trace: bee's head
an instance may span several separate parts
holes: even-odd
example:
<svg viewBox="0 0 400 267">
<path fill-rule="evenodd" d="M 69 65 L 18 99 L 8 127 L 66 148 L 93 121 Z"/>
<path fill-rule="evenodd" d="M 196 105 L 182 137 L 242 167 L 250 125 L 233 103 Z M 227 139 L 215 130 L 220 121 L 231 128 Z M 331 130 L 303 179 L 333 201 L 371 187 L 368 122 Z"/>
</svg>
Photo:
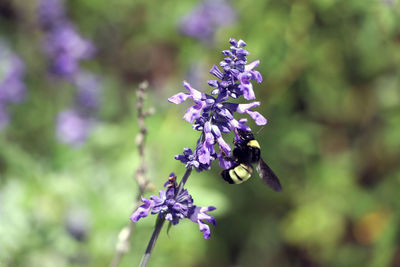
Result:
<svg viewBox="0 0 400 267">
<path fill-rule="evenodd" d="M 255 139 L 253 133 L 251 131 L 247 131 L 239 129 L 236 130 L 238 139 L 239 137 L 240 142 L 244 142 L 248 141 L 253 140 Z"/>
</svg>

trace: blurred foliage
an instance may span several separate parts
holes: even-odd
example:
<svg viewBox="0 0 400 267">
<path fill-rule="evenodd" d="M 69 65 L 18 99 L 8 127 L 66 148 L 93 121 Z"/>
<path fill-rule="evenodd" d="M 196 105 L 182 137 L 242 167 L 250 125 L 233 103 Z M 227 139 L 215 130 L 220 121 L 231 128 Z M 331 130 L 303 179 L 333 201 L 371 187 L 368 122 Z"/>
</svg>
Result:
<svg viewBox="0 0 400 267">
<path fill-rule="evenodd" d="M 135 108 L 135 91 L 139 82 L 147 78 L 152 86 L 147 105 L 156 107 L 156 114 L 148 118 L 148 148 L 149 176 L 159 188 L 172 170 L 180 177 L 184 172 L 183 166 L 172 158 L 186 146 L 194 147 L 198 134 L 192 131 L 189 124 L 181 120 L 185 108 L 167 103 L 166 98 L 183 89 L 181 84 L 193 64 L 200 64 L 197 74 L 207 79 L 208 68 L 222 59 L 221 51 L 227 47 L 227 40 L 231 37 L 245 40 L 251 53 L 249 60 L 261 59 L 259 69 L 265 82 L 255 86 L 256 94 L 263 104 L 259 109 L 269 120 L 269 124 L 257 134 L 264 158 L 280 177 L 284 188 L 283 193 L 277 194 L 264 187 L 256 177 L 239 186 L 228 185 L 220 178 L 218 165 L 209 172 L 193 174 L 187 185 L 198 205 L 214 205 L 218 226 L 212 229 L 212 239 L 204 240 L 196 225 L 190 222 L 183 222 L 172 228 L 170 234 L 162 233 L 150 261 L 152 266 L 400 266 L 400 199 L 397 191 L 400 187 L 400 11 L 398 0 L 379 0 L 237 1 L 231 2 L 238 14 L 238 21 L 230 27 L 218 29 L 213 43 L 206 44 L 180 35 L 177 29 L 180 18 L 194 7 L 197 1 L 130 1 L 68 0 L 68 14 L 83 35 L 94 42 L 98 51 L 95 59 L 84 63 L 85 67 L 103 78 L 103 100 L 99 124 L 85 146 L 74 148 L 57 143 L 54 133 L 55 115 L 68 106 L 75 91 L 68 84 L 51 79 L 47 74 L 47 63 L 41 52 L 41 33 L 35 18 L 36 1 L 0 0 L 0 34 L 27 64 L 26 82 L 29 90 L 26 102 L 11 107 L 12 121 L 8 128 L 0 133 L 0 266 L 107 266 L 113 257 L 118 233 L 127 224 L 137 192 L 136 184 L 132 176 L 138 161 L 134 140 L 138 129 Z M 122 258 L 121 266 L 134 266 L 140 261 L 154 224 L 154 218 L 147 218 L 138 223 L 133 234 L 131 251 Z M 77 218 L 76 228 L 71 227 L 71 218 Z M 201 89 L 208 89 L 205 79 Z"/>
</svg>

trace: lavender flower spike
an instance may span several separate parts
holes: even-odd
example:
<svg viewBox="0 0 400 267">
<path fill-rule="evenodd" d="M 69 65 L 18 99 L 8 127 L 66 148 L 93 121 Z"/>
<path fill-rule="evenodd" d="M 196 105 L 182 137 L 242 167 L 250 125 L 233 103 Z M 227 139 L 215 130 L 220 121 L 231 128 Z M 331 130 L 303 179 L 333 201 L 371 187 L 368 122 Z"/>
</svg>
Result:
<svg viewBox="0 0 400 267">
<path fill-rule="evenodd" d="M 218 80 L 209 80 L 208 83 L 213 89 L 210 95 L 194 89 L 186 80 L 183 84 L 189 93 L 178 93 L 168 98 L 169 102 L 176 104 L 180 104 L 189 99 L 193 99 L 194 105 L 188 108 L 183 117 L 187 121 L 192 124 L 193 129 L 203 132 L 197 143 L 194 153 L 189 153 L 187 147 L 183 155 L 177 155 L 175 158 L 186 164 L 186 168 L 193 166 L 199 171 L 205 170 L 209 169 L 213 160 L 218 159 L 221 167 L 225 169 L 232 165 L 225 158 L 231 154 L 231 147 L 223 138 L 223 133 L 234 132 L 236 136 L 238 130 L 251 131 L 246 118 L 236 119 L 234 113 L 243 114 L 247 114 L 254 120 L 257 125 L 265 125 L 267 122 L 266 118 L 253 109 L 260 105 L 259 101 L 241 104 L 233 103 L 229 102 L 229 98 L 238 98 L 242 96 L 248 100 L 256 99 L 253 87 L 252 81 L 262 82 L 262 75 L 255 69 L 261 61 L 257 60 L 247 65 L 247 57 L 250 53 L 245 49 L 246 43 L 241 40 L 237 41 L 232 38 L 229 41 L 231 45 L 229 50 L 221 51 L 225 58 L 219 64 L 222 70 L 216 65 L 211 68 L 210 73 L 215 76 Z"/>
</svg>

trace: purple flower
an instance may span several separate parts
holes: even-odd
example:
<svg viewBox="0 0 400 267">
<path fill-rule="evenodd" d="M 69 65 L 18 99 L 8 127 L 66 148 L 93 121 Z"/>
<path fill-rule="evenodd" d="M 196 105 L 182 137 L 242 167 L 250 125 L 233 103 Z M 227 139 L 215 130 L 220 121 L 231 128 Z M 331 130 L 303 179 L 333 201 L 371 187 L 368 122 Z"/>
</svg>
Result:
<svg viewBox="0 0 400 267">
<path fill-rule="evenodd" d="M 203 232 L 204 238 L 209 240 L 210 236 L 210 230 L 209 226 L 204 222 L 212 223 L 215 227 L 216 226 L 216 222 L 215 218 L 207 214 L 206 212 L 212 211 L 216 209 L 216 208 L 212 206 L 208 207 L 199 207 L 193 206 L 191 212 L 190 219 L 194 222 L 199 224 L 200 231 Z"/>
<path fill-rule="evenodd" d="M 19 103 L 24 99 L 25 95 L 26 89 L 25 85 L 23 81 L 24 71 L 24 64 L 21 59 L 8 48 L 4 43 L 0 42 L 0 103 L 6 104 L 11 103 Z"/>
<path fill-rule="evenodd" d="M 76 101 L 78 108 L 85 111 L 86 113 L 91 112 L 95 112 L 99 108 L 100 96 L 100 87 L 99 78 L 92 74 L 83 72 L 78 74 L 75 78 L 74 83 L 77 88 L 77 92 Z"/>
<path fill-rule="evenodd" d="M 48 29 L 56 27 L 61 23 L 63 23 L 66 19 L 65 15 L 64 4 L 62 0 L 43 0 L 39 3 L 38 7 L 37 12 L 38 19 L 41 26 L 42 27 Z"/>
<path fill-rule="evenodd" d="M 63 110 L 58 116 L 56 129 L 57 133 L 57 137 L 59 141 L 66 144 L 79 146 L 85 142 L 93 126 L 93 120 L 84 116 L 75 110 Z"/>
<path fill-rule="evenodd" d="M 42 0 L 39 4 L 37 12 L 38 19 L 45 34 L 44 49 L 50 60 L 51 64 L 51 68 L 54 73 L 62 77 L 69 78 L 80 70 L 79 65 L 81 60 L 85 60 L 92 57 L 95 49 L 92 43 L 84 39 L 80 36 L 75 28 L 66 16 L 64 8 L 64 2 L 61 0 Z"/>
<path fill-rule="evenodd" d="M 45 51 L 51 60 L 52 70 L 55 74 L 68 78 L 79 71 L 80 69 L 79 65 L 81 60 L 90 59 L 94 53 L 94 45 L 81 37 L 73 26 L 68 23 L 64 23 L 64 24 L 49 32 L 45 41 Z"/>
<path fill-rule="evenodd" d="M 213 40 L 215 32 L 218 28 L 223 26 L 227 26 L 233 23 L 236 19 L 236 14 L 234 10 L 228 2 L 223 0 L 207 0 L 200 3 L 189 13 L 182 18 L 180 24 L 180 30 L 182 34 L 196 38 L 207 42 L 211 42 Z"/>
<path fill-rule="evenodd" d="M 180 192 L 178 192 L 178 186 L 176 182 L 176 177 L 173 172 L 164 186 L 166 189 L 159 191 L 159 195 L 151 195 L 149 199 L 143 198 L 142 199 L 143 204 L 131 215 L 130 219 L 134 222 L 136 222 L 142 218 L 146 217 L 150 214 L 157 214 L 169 221 L 174 225 L 178 224 L 181 219 L 187 218 L 198 224 L 201 232 L 204 232 L 204 238 L 208 239 L 210 236 L 210 229 L 205 222 L 209 222 L 216 226 L 216 220 L 211 216 L 205 213 L 215 209 L 215 207 L 198 207 L 194 205 L 192 197 L 185 188 Z"/>
<path fill-rule="evenodd" d="M 186 168 L 193 167 L 197 169 L 201 166 L 200 165 L 199 161 L 196 160 L 195 156 L 190 148 L 185 148 L 183 154 L 184 155 L 177 155 L 176 154 L 175 159 L 180 161 L 185 164 L 186 164 Z"/>
<path fill-rule="evenodd" d="M 193 205 L 193 199 L 189 194 L 187 190 L 183 190 L 178 194 L 178 188 L 175 181 L 176 177 L 173 172 L 168 179 L 167 183 L 163 186 L 167 189 L 159 191 L 159 196 L 153 195 L 148 199 L 141 197 L 144 204 L 139 207 L 138 210 L 133 213 L 131 217 L 131 221 L 137 222 L 139 219 L 147 216 L 151 209 L 151 214 L 155 214 L 159 213 L 160 215 L 165 217 L 165 219 L 171 221 L 173 225 L 179 224 L 179 219 L 188 218 L 189 214 L 189 210 Z"/>
<path fill-rule="evenodd" d="M 7 111 L 7 105 L 12 104 L 20 103 L 25 98 L 26 92 L 26 88 L 25 84 L 23 80 L 25 71 L 25 67 L 23 62 L 14 52 L 10 50 L 8 46 L 0 40 L 0 130 L 4 129 L 8 125 L 9 121 L 9 115 Z"/>
<path fill-rule="evenodd" d="M 209 85 L 214 88 L 210 95 L 199 91 L 194 88 L 187 82 L 182 83 L 188 92 L 175 94 L 168 99 L 171 103 L 179 104 L 189 99 L 193 99 L 194 105 L 188 108 L 183 117 L 188 122 L 193 124 L 194 129 L 202 132 L 194 152 L 186 148 L 184 154 L 176 156 L 175 158 L 186 164 L 186 168 L 195 167 L 198 171 L 209 169 L 213 160 L 218 159 L 220 166 L 225 169 L 232 166 L 232 162 L 224 159 L 231 154 L 231 147 L 223 138 L 222 134 L 232 132 L 236 134 L 238 130 L 250 131 L 246 118 L 235 119 L 234 113 L 247 114 L 254 120 L 257 125 L 263 125 L 268 122 L 261 114 L 253 109 L 260 105 L 260 102 L 252 102 L 244 104 L 240 104 L 228 102 L 230 97 L 235 99 L 241 96 L 248 100 L 256 99 L 251 81 L 262 82 L 261 74 L 254 69 L 260 64 L 258 60 L 247 65 L 247 56 L 249 52 L 243 48 L 247 44 L 241 40 L 230 39 L 231 48 L 222 52 L 226 57 L 219 65 L 223 68 L 222 72 L 215 64 L 209 72 L 219 79 L 207 81 Z M 219 151 L 214 150 L 216 145 Z"/>
</svg>

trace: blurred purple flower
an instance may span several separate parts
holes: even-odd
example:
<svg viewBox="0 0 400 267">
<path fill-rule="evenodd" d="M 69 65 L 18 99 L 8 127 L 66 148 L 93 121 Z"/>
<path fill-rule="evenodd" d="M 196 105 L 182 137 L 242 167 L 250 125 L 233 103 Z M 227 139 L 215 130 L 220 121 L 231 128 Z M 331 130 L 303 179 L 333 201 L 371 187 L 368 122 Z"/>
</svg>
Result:
<svg viewBox="0 0 400 267">
<path fill-rule="evenodd" d="M 181 19 L 180 24 L 180 30 L 182 34 L 196 38 L 207 42 L 211 42 L 217 29 L 222 26 L 227 26 L 233 23 L 236 19 L 236 14 L 233 8 L 227 1 L 223 0 L 205 0 L 197 5 L 191 12 L 187 14 Z"/>
<path fill-rule="evenodd" d="M 12 104 L 20 103 L 25 97 L 26 93 L 26 88 L 25 84 L 23 80 L 24 76 L 24 72 L 25 67 L 23 61 L 13 52 L 9 48 L 5 43 L 0 40 L 0 130 L 4 129 L 8 125 L 9 121 L 9 115 L 7 111 L 7 105 Z"/>
<path fill-rule="evenodd" d="M 204 233 L 204 238 L 208 239 L 210 236 L 210 228 L 205 222 L 205 221 L 216 225 L 216 219 L 205 213 L 209 211 L 215 210 L 215 207 L 198 207 L 194 205 L 192 197 L 185 188 L 178 195 L 178 187 L 176 183 L 176 177 L 173 172 L 164 186 L 167 189 L 159 191 L 159 196 L 151 194 L 150 199 L 142 198 L 143 204 L 131 215 L 130 219 L 134 222 L 136 222 L 142 218 L 147 217 L 149 213 L 154 214 L 158 214 L 168 220 L 174 225 L 178 224 L 180 220 L 186 218 L 190 219 L 194 222 L 199 224 L 200 231 Z"/>
<path fill-rule="evenodd" d="M 81 60 L 90 59 L 93 55 L 95 50 L 93 44 L 80 36 L 72 23 L 67 19 L 64 8 L 64 1 L 60 0 L 42 0 L 39 4 L 37 12 L 38 20 L 45 34 L 44 50 L 50 59 L 52 71 L 56 74 L 62 77 L 69 78 L 80 70 L 79 65 Z"/>
<path fill-rule="evenodd" d="M 21 59 L 8 48 L 4 43 L 0 42 L 0 103 L 6 104 L 11 103 L 18 103 L 22 101 L 25 97 L 26 89 L 25 85 L 23 81 L 24 71 L 24 64 Z"/>
<path fill-rule="evenodd" d="M 88 41 L 83 39 L 77 32 L 73 26 L 68 23 L 66 23 L 54 30 L 48 33 L 45 43 L 45 50 L 52 61 L 52 71 L 56 74 L 68 78 L 72 75 L 76 74 L 80 69 L 79 65 L 81 60 L 90 59 L 94 53 L 94 45 Z"/>
<path fill-rule="evenodd" d="M 100 87 L 99 77 L 96 76 L 90 73 L 83 72 L 78 74 L 75 78 L 74 83 L 77 88 L 77 92 L 76 101 L 78 108 L 82 110 L 86 113 L 94 112 L 98 110 L 100 102 L 100 91 L 101 85 Z"/>
<path fill-rule="evenodd" d="M 66 20 L 65 13 L 64 4 L 63 0 L 43 0 L 39 2 L 39 3 L 37 11 L 38 20 L 42 28 L 48 29 L 56 27 L 60 24 L 65 22 L 64 21 Z"/>
<path fill-rule="evenodd" d="M 79 145 L 83 144 L 86 140 L 90 131 L 93 126 L 93 120 L 84 116 L 75 110 L 65 110 L 60 112 L 57 118 L 57 126 L 56 124 L 57 137 L 60 142 L 71 145 Z"/>
<path fill-rule="evenodd" d="M 247 56 L 249 52 L 243 48 L 247 44 L 241 40 L 230 39 L 231 48 L 222 52 L 226 57 L 219 65 L 224 68 L 222 72 L 215 64 L 209 72 L 218 78 L 218 80 L 211 80 L 207 83 L 215 89 L 210 93 L 213 95 L 206 94 L 195 89 L 187 82 L 182 83 L 189 93 L 179 93 L 172 96 L 167 100 L 172 103 L 179 104 L 189 99 L 193 99 L 194 105 L 188 108 L 183 118 L 193 125 L 194 129 L 203 132 L 198 141 L 194 153 L 188 148 L 186 148 L 183 155 L 177 155 L 175 158 L 186 164 L 186 168 L 194 167 L 199 171 L 209 169 L 213 160 L 218 159 L 221 167 L 226 169 L 233 165 L 231 161 L 225 159 L 231 153 L 231 146 L 222 138 L 222 133 L 228 133 L 233 131 L 237 135 L 237 130 L 251 131 L 247 124 L 247 119 L 244 118 L 237 120 L 233 117 L 235 113 L 246 113 L 254 120 L 257 125 L 264 125 L 268 121 L 258 112 L 252 109 L 260 105 L 260 102 L 252 102 L 245 104 L 239 104 L 227 102 L 230 98 L 237 98 L 241 96 L 248 100 L 256 99 L 253 89 L 251 81 L 261 82 L 262 78 L 260 73 L 253 69 L 260 64 L 258 60 L 247 65 Z M 214 145 L 219 146 L 219 153 L 215 151 Z"/>
</svg>

